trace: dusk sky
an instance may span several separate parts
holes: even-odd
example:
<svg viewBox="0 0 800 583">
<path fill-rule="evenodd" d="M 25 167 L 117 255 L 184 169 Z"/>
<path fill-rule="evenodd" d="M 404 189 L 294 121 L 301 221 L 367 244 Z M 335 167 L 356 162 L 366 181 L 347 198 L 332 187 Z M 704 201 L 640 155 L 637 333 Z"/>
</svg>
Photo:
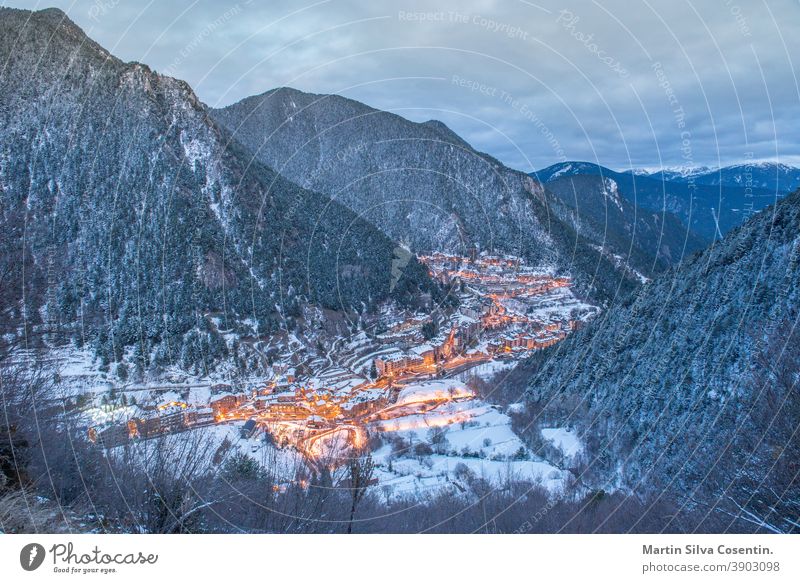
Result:
<svg viewBox="0 0 800 583">
<path fill-rule="evenodd" d="M 800 55 L 800 5 L 797 1 L 629 2 L 545 2 L 477 0 L 439 3 L 337 0 L 295 2 L 244 0 L 237 2 L 190 0 L 168 2 L 113 0 L 75 1 L 6 1 L 6 5 L 33 10 L 57 5 L 94 39 L 123 60 L 142 61 L 156 70 L 189 81 L 203 102 L 218 107 L 281 85 L 317 93 L 337 93 L 418 121 L 441 119 L 476 147 L 525 172 L 565 160 L 589 160 L 617 169 L 682 165 L 723 165 L 751 158 L 800 164 L 798 121 L 800 117 L 800 88 L 792 55 Z"/>
</svg>

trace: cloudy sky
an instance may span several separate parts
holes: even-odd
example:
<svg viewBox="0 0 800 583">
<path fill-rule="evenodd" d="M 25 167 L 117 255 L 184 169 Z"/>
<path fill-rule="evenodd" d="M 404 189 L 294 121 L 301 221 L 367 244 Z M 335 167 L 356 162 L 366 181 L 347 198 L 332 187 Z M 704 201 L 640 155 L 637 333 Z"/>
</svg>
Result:
<svg viewBox="0 0 800 583">
<path fill-rule="evenodd" d="M 5 1 L 5 5 L 33 9 L 56 6 L 62 9 L 93 38 L 124 60 L 139 60 L 160 71 L 189 81 L 204 102 L 218 107 L 281 85 L 318 93 L 338 93 L 418 121 L 441 119 L 475 146 L 526 172 L 563 160 L 590 160 L 615 168 L 685 165 L 722 165 L 751 158 L 800 164 L 800 85 L 796 73 L 800 59 L 800 2 L 794 0 L 761 2 L 740 0 L 609 1 L 445 0 L 412 1 L 368 0 L 225 0 L 85 0 Z"/>
</svg>

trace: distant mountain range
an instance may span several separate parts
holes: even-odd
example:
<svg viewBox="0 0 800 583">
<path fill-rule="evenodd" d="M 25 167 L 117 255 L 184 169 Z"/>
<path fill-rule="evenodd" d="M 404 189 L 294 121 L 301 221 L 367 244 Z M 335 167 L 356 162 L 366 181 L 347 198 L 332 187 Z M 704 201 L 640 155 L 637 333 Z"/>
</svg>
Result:
<svg viewBox="0 0 800 583">
<path fill-rule="evenodd" d="M 714 170 L 707 168 L 666 170 L 651 172 L 639 170 L 619 172 L 589 162 L 565 162 L 553 165 L 530 174 L 545 184 L 566 176 L 588 175 L 605 177 L 614 180 L 623 196 L 640 207 L 655 211 L 666 211 L 674 214 L 698 236 L 708 241 L 717 239 L 752 215 L 800 186 L 800 169 L 778 164 L 760 163 L 749 166 L 739 165 Z"/>
<path fill-rule="evenodd" d="M 571 208 L 571 216 L 578 231 L 596 241 L 603 241 L 603 248 L 607 250 L 625 250 L 626 263 L 639 273 L 654 276 L 706 246 L 708 242 L 688 229 L 676 216 L 669 212 L 647 210 L 637 206 L 622 194 L 617 182 L 608 176 L 581 174 L 559 176 L 546 184 L 546 189 Z"/>
<path fill-rule="evenodd" d="M 768 162 L 754 162 L 746 164 L 739 164 L 716 168 L 705 167 L 664 169 L 657 171 L 635 170 L 625 172 L 656 179 L 685 183 L 693 181 L 698 184 L 736 188 L 756 188 L 785 194 L 800 188 L 800 168 L 780 163 Z"/>
</svg>

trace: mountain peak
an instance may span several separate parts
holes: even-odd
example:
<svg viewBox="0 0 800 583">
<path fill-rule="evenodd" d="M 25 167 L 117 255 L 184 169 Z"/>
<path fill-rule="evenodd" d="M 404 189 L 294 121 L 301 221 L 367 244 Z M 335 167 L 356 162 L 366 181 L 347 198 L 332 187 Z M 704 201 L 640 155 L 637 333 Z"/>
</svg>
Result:
<svg viewBox="0 0 800 583">
<path fill-rule="evenodd" d="M 5 19 L 11 17 L 24 18 L 26 23 L 40 24 L 46 24 L 55 28 L 59 28 L 62 32 L 67 31 L 78 36 L 82 39 L 88 38 L 80 27 L 74 21 L 69 18 L 68 14 L 59 8 L 53 7 L 43 9 L 35 11 L 2 7 L 0 10 L 0 15 Z"/>
<path fill-rule="evenodd" d="M 45 18 L 52 18 L 61 20 L 64 19 L 72 23 L 73 22 L 63 10 L 57 7 L 50 7 L 35 11 L 31 13 Z"/>
<path fill-rule="evenodd" d="M 601 175 L 614 174 L 613 171 L 596 163 L 581 161 L 566 161 L 557 163 L 529 174 L 531 176 L 544 183 L 564 175 L 579 175 L 583 174 L 594 175 L 603 174 Z"/>
<path fill-rule="evenodd" d="M 69 18 L 68 14 L 57 8 L 48 8 L 37 11 L 7 8 L 0 8 L 0 52 L 7 54 L 16 51 L 20 60 L 18 64 L 20 71 L 40 70 L 45 64 L 41 60 L 45 55 L 56 64 L 52 69 L 62 75 L 67 67 L 71 67 L 76 58 L 93 59 L 97 62 L 111 61 L 117 63 L 123 63 L 86 35 L 82 28 Z M 7 75 L 9 63 L 6 59 L 2 72 L 3 76 Z M 24 52 L 18 49 L 25 46 Z"/>
<path fill-rule="evenodd" d="M 449 127 L 443 121 L 432 119 L 422 123 L 421 125 L 434 129 L 438 133 L 442 135 L 448 141 L 457 143 L 467 148 L 471 148 L 471 146 Z"/>
</svg>

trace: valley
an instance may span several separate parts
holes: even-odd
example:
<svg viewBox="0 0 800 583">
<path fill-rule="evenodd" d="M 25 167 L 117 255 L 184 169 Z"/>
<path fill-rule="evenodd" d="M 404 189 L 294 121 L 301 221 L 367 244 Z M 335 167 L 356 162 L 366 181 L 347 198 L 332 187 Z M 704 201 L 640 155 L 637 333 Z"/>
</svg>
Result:
<svg viewBox="0 0 800 583">
<path fill-rule="evenodd" d="M 691 132 L 698 163 L 677 154 L 666 139 L 627 142 L 573 75 L 564 75 L 548 55 L 534 55 L 534 67 L 556 70 L 564 100 L 557 112 L 516 69 L 500 76 L 501 62 L 485 62 L 469 77 L 520 84 L 515 99 L 487 102 L 451 75 L 415 76 L 452 52 L 437 49 L 436 59 L 408 55 L 401 76 L 379 82 L 364 74 L 360 63 L 337 57 L 337 43 L 329 44 L 332 62 L 305 71 L 294 61 L 314 55 L 313 36 L 290 41 L 285 54 L 253 51 L 244 60 L 274 54 L 246 73 L 224 98 L 212 94 L 236 63 L 220 60 L 201 80 L 162 73 L 157 42 L 143 56 L 114 41 L 115 57 L 58 7 L 33 11 L 0 7 L 0 450 L 0 532 L 223 533 L 797 532 L 800 494 L 800 340 L 800 171 L 794 151 L 774 152 L 766 118 L 740 125 L 761 130 L 750 135 L 725 134 L 725 153 L 700 136 L 717 122 L 689 115 L 689 97 L 682 88 L 680 149 Z M 664 97 L 656 86 L 635 96 L 654 116 L 627 127 L 661 133 L 673 114 L 652 108 Z M 382 59 L 407 52 L 407 26 L 395 49 L 359 52 L 358 59 Z M 615 82 L 616 107 L 627 115 L 638 109 Z M 585 119 L 558 117 L 561 106 L 583 102 Z M 248 38 L 282 44 L 282 19 L 272 30 Z M 85 29 L 108 45 L 107 20 Z M 323 68 L 345 62 L 348 74 L 325 76 Z M 650 56 L 632 88 L 652 74 Z M 392 20 L 382 17 L 351 23 L 374 27 Z"/>
<path fill-rule="evenodd" d="M 300 480 L 324 466 L 334 468 L 346 462 L 348 457 L 371 451 L 378 461 L 377 479 L 402 495 L 450 478 L 458 463 L 498 477 L 511 470 L 530 480 L 544 480 L 557 492 L 569 474 L 534 456 L 512 431 L 510 417 L 480 397 L 469 387 L 472 377 L 488 378 L 506 371 L 531 352 L 553 346 L 596 315 L 599 309 L 574 297 L 569 277 L 556 276 L 528 267 L 518 257 L 482 255 L 464 257 L 437 253 L 420 257 L 432 277 L 448 287 L 457 298 L 457 307 L 438 311 L 435 316 L 385 310 L 369 330 L 332 341 L 323 351 L 292 341 L 272 366 L 270 377 L 223 382 L 193 379 L 184 390 L 179 383 L 169 388 L 115 385 L 85 400 L 89 418 L 98 407 L 104 422 L 88 427 L 87 436 L 100 447 L 112 448 L 183 431 L 218 432 L 223 425 L 221 449 L 239 450 L 261 461 L 266 447 L 302 457 L 303 465 L 285 480 Z M 136 405 L 121 400 L 123 395 L 136 395 Z M 409 454 L 402 464 L 389 460 Z"/>
</svg>

